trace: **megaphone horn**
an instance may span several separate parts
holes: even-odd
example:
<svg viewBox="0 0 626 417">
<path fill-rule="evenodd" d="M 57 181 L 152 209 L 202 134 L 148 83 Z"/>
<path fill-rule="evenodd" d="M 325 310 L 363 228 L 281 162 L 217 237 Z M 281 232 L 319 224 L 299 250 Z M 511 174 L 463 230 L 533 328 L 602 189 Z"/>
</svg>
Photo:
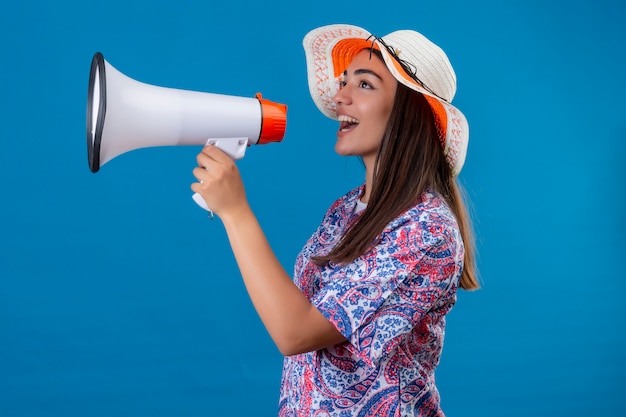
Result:
<svg viewBox="0 0 626 417">
<path fill-rule="evenodd" d="M 155 86 L 139 82 L 124 75 L 108 63 L 98 51 L 92 59 L 89 81 L 87 111 L 87 138 L 88 158 L 90 170 L 95 173 L 107 162 L 119 155 L 132 150 L 146 147 L 215 144 L 235 159 L 243 158 L 248 145 L 282 141 L 286 127 L 286 106 L 263 99 L 260 94 L 250 98 L 184 90 Z"/>
</svg>

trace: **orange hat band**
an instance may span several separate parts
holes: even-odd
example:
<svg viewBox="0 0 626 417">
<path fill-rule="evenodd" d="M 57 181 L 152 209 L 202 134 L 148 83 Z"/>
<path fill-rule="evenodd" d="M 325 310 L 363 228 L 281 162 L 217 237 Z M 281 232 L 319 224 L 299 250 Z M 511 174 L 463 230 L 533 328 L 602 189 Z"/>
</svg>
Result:
<svg viewBox="0 0 626 417">
<path fill-rule="evenodd" d="M 343 74 L 353 59 L 360 51 L 367 49 L 372 49 L 379 50 L 378 45 L 365 39 L 359 38 L 349 38 L 340 40 L 332 49 L 332 60 L 334 71 L 334 76 L 337 77 Z"/>
</svg>

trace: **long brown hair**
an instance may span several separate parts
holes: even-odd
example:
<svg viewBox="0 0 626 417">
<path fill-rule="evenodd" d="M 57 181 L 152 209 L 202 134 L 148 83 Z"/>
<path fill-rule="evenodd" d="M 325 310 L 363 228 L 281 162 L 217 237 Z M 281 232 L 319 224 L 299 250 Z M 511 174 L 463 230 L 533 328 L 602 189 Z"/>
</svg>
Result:
<svg viewBox="0 0 626 417">
<path fill-rule="evenodd" d="M 480 287 L 475 269 L 475 246 L 472 228 L 460 186 L 452 175 L 441 145 L 439 141 L 432 111 L 424 96 L 398 83 L 393 108 L 376 160 L 370 199 L 366 208 L 359 218 L 348 230 L 337 245 L 325 256 L 314 257 L 313 261 L 318 265 L 323 265 L 331 261 L 340 264 L 346 264 L 361 256 L 375 244 L 377 238 L 390 221 L 414 205 L 428 187 L 442 196 L 450 207 L 457 220 L 465 249 L 464 264 L 460 283 L 461 289 L 474 290 Z"/>
</svg>

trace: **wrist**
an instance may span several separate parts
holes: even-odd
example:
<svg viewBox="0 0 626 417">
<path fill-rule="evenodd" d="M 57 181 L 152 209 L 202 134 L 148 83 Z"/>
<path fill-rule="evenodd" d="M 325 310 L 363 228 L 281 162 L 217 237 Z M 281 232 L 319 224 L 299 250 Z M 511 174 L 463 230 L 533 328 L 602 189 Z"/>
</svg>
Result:
<svg viewBox="0 0 626 417">
<path fill-rule="evenodd" d="M 250 207 L 247 202 L 237 207 L 234 207 L 227 211 L 218 215 L 224 225 L 228 229 L 234 227 L 245 225 L 250 219 L 254 219 L 254 215 Z"/>
</svg>

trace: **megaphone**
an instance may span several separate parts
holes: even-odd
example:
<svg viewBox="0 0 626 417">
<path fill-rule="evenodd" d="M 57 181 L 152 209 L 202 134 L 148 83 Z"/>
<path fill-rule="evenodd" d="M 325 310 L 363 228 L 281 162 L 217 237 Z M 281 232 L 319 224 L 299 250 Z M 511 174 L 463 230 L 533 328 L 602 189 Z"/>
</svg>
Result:
<svg viewBox="0 0 626 417">
<path fill-rule="evenodd" d="M 128 151 L 148 147 L 194 145 L 203 146 L 209 143 L 217 146 L 235 160 L 243 158 L 248 146 L 282 141 L 286 127 L 286 105 L 263 99 L 260 93 L 251 98 L 177 89 L 146 84 L 127 77 L 106 61 L 101 52 L 96 52 L 92 59 L 89 80 L 86 124 L 88 159 L 90 169 L 94 174 L 108 161 Z M 208 210 L 202 198 L 194 194 L 194 200 Z"/>
</svg>

